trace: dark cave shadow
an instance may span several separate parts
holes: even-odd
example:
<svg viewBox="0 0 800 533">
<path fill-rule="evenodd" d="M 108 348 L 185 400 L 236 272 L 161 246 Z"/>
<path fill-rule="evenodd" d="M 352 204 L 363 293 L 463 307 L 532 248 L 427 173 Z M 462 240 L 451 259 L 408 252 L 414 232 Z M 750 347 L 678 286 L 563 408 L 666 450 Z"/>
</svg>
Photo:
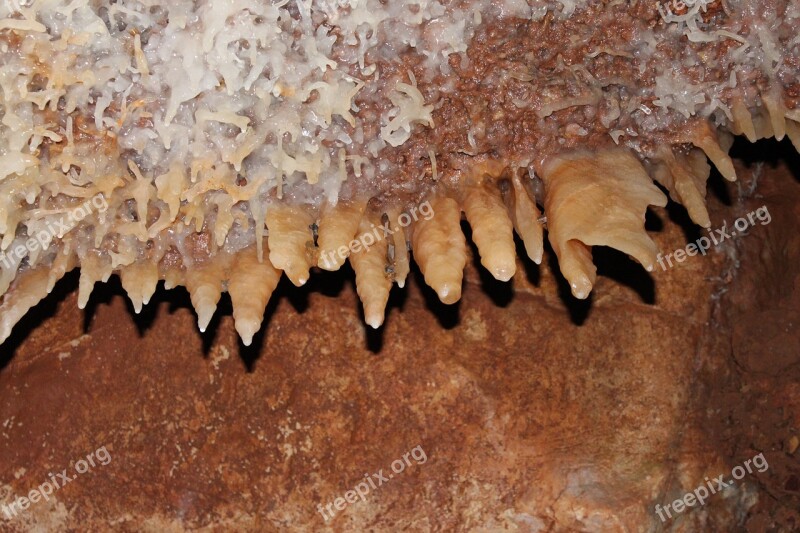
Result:
<svg viewBox="0 0 800 533">
<path fill-rule="evenodd" d="M 773 138 L 759 140 L 752 144 L 746 137 L 741 135 L 734 138 L 734 142 L 729 152 L 731 158 L 740 162 L 747 168 L 751 169 L 758 164 L 764 164 L 773 169 L 777 168 L 781 162 L 785 163 L 794 177 L 800 182 L 800 156 L 787 136 L 782 141 L 778 141 Z M 722 177 L 714 165 L 709 162 L 713 168 L 708 183 L 708 191 L 726 206 L 732 206 L 735 200 L 731 193 L 735 187 L 742 186 L 742 175 L 737 182 L 729 182 Z"/>
<path fill-rule="evenodd" d="M 800 155 L 787 136 L 780 142 L 773 138 L 765 139 L 752 143 L 742 136 L 736 136 L 730 151 L 731 158 L 738 161 L 750 171 L 757 165 L 766 165 L 771 169 L 775 169 L 784 162 L 796 181 L 800 182 Z M 712 172 L 708 182 L 708 192 L 726 206 L 732 206 L 739 196 L 742 189 L 753 186 L 751 182 L 744 182 L 745 176 L 738 176 L 737 182 L 729 182 L 720 175 L 716 168 L 712 164 Z"/>
<path fill-rule="evenodd" d="M 300 315 L 308 309 L 310 294 L 316 293 L 337 299 L 348 283 L 355 287 L 355 275 L 348 263 L 335 273 L 316 269 L 307 284 L 302 287 L 295 287 L 286 277 L 282 277 L 266 307 L 261 329 L 255 334 L 251 346 L 246 346 L 238 339 L 239 356 L 248 373 L 253 372 L 257 360 L 262 356 L 265 337 L 268 333 L 269 325 L 282 300 L 286 299 Z M 171 315 L 183 308 L 195 313 L 188 290 L 182 286 L 167 291 L 160 282 L 149 303 L 137 315 L 118 276 L 113 274 L 106 283 L 96 283 L 85 308 L 82 312 L 82 332 L 89 333 L 100 307 L 111 305 L 113 298 L 123 298 L 127 314 L 135 325 L 139 338 L 143 337 L 159 317 Z M 48 319 L 56 315 L 59 304 L 78 288 L 79 273 L 76 269 L 57 283 L 53 291 L 20 320 L 5 343 L 0 348 L 0 371 L 5 368 L 34 330 L 40 327 Z M 208 358 L 219 333 L 222 317 L 234 315 L 230 295 L 223 293 L 216 310 L 205 332 L 196 331 L 201 338 L 203 358 Z M 382 352 L 384 327 L 375 330 L 365 325 L 365 345 L 374 355 Z M 402 310 L 407 300 L 407 291 L 393 286 L 385 313 L 389 321 L 392 309 Z"/>
<path fill-rule="evenodd" d="M 727 181 L 720 173 L 711 161 L 707 161 L 711 167 L 711 171 L 707 183 L 707 197 L 713 196 L 721 203 L 726 206 L 733 206 L 733 200 L 731 194 L 731 182 Z M 678 207 L 685 213 L 688 219 L 688 214 L 683 206 L 672 201 L 668 202 Z"/>
<path fill-rule="evenodd" d="M 309 308 L 309 301 L 311 293 L 318 293 L 330 298 L 338 298 L 348 283 L 354 283 L 354 272 L 347 262 L 340 270 L 332 272 L 313 267 L 308 283 L 301 287 L 295 287 L 286 276 L 282 276 L 266 307 L 261 327 L 255 335 L 250 346 L 245 346 L 237 335 L 239 356 L 248 373 L 254 372 L 256 363 L 263 354 L 263 345 L 268 332 L 269 326 L 281 302 L 286 299 L 299 315 L 303 313 Z M 231 305 L 226 312 L 232 316 L 233 309 Z M 229 295 L 224 294 L 223 298 L 230 302 Z M 222 316 L 215 314 L 215 320 Z"/>
<path fill-rule="evenodd" d="M 521 262 L 523 266 L 524 275 L 528 283 L 538 288 L 541 286 L 541 266 L 536 264 L 533 260 L 529 258 L 523 242 L 515 233 L 515 243 L 517 256 L 521 258 Z M 518 271 L 515 277 L 520 276 L 522 272 Z"/>
<path fill-rule="evenodd" d="M 800 182 L 800 155 L 787 136 L 780 143 L 774 139 L 763 139 L 751 144 L 746 138 L 738 136 L 732 146 L 730 154 L 732 158 L 740 160 L 747 168 L 751 168 L 757 164 L 766 164 L 775 169 L 782 161 L 786 164 L 794 178 Z"/>
<path fill-rule="evenodd" d="M 385 322 L 384 325 L 376 329 L 373 328 L 368 325 L 364 324 L 365 343 L 368 351 L 377 356 L 382 352 L 384 340 L 384 334 Z"/>
<path fill-rule="evenodd" d="M 462 221 L 461 228 L 471 252 L 473 264 L 479 275 L 483 292 L 489 296 L 495 306 L 502 308 L 506 308 L 514 298 L 514 294 L 512 282 L 504 282 L 496 280 L 486 268 L 481 263 L 480 255 L 478 251 L 477 246 L 473 241 L 471 228 L 467 222 Z"/>
<path fill-rule="evenodd" d="M 404 309 L 408 296 L 408 287 L 402 289 L 395 284 L 393 284 L 386 307 L 384 324 L 376 330 L 364 323 L 366 347 L 373 355 L 379 355 L 383 347 L 386 324 L 392 319 L 392 310 L 397 309 L 399 313 Z M 363 305 L 359 303 L 359 308 L 363 317 Z"/>
<path fill-rule="evenodd" d="M 305 287 L 296 288 L 283 276 L 267 306 L 261 329 L 255 334 L 252 345 L 248 347 L 239 342 L 239 354 L 248 372 L 252 372 L 260 356 L 269 325 L 281 301 L 285 298 L 299 314 L 308 310 L 310 293 L 317 292 L 332 298 L 338 297 L 348 283 L 355 286 L 355 276 L 348 262 L 336 273 L 316 269 Z M 145 335 L 165 308 L 168 315 L 184 307 L 194 312 L 188 292 L 182 287 L 166 291 L 160 283 L 149 304 L 137 316 L 118 278 L 115 274 L 105 283 L 96 284 L 83 315 L 83 332 L 88 333 L 100 305 L 109 305 L 115 296 L 123 297 L 128 312 L 140 336 Z M 77 270 L 67 274 L 47 297 L 22 318 L 0 348 L 0 372 L 6 367 L 35 329 L 56 314 L 59 304 L 71 293 L 77 290 L 79 275 Z M 612 279 L 635 290 L 644 303 L 655 304 L 655 283 L 653 277 L 625 255 L 612 249 L 596 246 L 592 253 L 600 275 Z M 731 150 L 731 157 L 740 161 L 747 169 L 761 163 L 775 168 L 782 162 L 786 164 L 796 181 L 800 182 L 800 156 L 788 138 L 780 142 L 768 138 L 752 143 L 741 137 L 737 137 Z M 433 290 L 426 285 L 417 265 L 412 260 L 408 283 L 413 278 L 420 288 L 427 308 L 436 318 L 442 328 L 450 330 L 459 324 L 461 302 L 451 305 L 442 304 Z M 560 273 L 555 255 L 549 243 L 545 238 L 545 259 L 555 275 L 558 293 L 575 325 L 582 325 L 591 313 L 592 296 L 583 301 L 572 297 L 569 285 Z M 482 265 L 471 237 L 469 225 L 464 221 L 462 228 L 473 253 L 473 260 L 480 277 L 482 289 L 498 307 L 505 308 L 513 301 L 513 284 L 496 281 Z M 670 200 L 666 208 L 667 218 L 682 229 L 687 243 L 702 237 L 702 229 L 691 221 L 684 207 Z M 223 294 L 216 311 L 205 333 L 201 333 L 204 358 L 208 356 L 218 334 L 222 316 L 233 315 L 229 295 Z M 709 194 L 730 207 L 735 201 L 731 193 L 737 185 L 726 181 L 713 166 L 708 184 Z M 541 281 L 541 268 L 528 258 L 521 240 L 515 236 L 515 243 L 527 281 L 539 288 Z M 408 288 L 392 287 L 386 311 L 386 321 L 391 320 L 392 310 L 403 311 L 408 298 Z M 384 344 L 384 327 L 375 330 L 365 325 L 365 340 L 367 348 L 374 354 L 380 354 Z M 648 210 L 645 227 L 651 233 L 663 230 L 665 221 Z"/>
<path fill-rule="evenodd" d="M 55 286 L 52 292 L 25 314 L 12 330 L 10 335 L 0 347 L 0 373 L 8 365 L 23 344 L 29 338 L 33 331 L 42 326 L 45 321 L 55 316 L 57 312 L 59 304 L 65 300 L 69 294 L 76 290 L 78 286 L 79 273 L 76 269 L 66 275 Z"/>
<path fill-rule="evenodd" d="M 344 289 L 347 284 L 354 283 L 355 275 L 349 263 L 345 263 L 338 271 L 331 272 L 316 268 L 312 269 L 308 282 L 301 287 L 294 286 L 284 274 L 270 300 L 286 299 L 300 315 L 308 309 L 311 294 L 316 293 L 332 298 L 338 297 Z"/>
<path fill-rule="evenodd" d="M 759 164 L 764 164 L 773 169 L 778 167 L 781 162 L 785 163 L 796 181 L 800 182 L 800 156 L 788 137 L 779 142 L 774 139 L 764 139 L 752 143 L 742 136 L 737 136 L 730 151 L 730 156 L 749 169 Z M 744 176 L 740 175 L 737 182 L 730 182 L 723 178 L 714 165 L 709 162 L 712 168 L 708 183 L 708 198 L 712 197 L 728 208 L 733 206 L 738 196 L 737 187 L 750 187 L 750 183 L 743 183 Z M 708 231 L 693 222 L 684 206 L 670 199 L 665 209 L 669 221 L 680 228 L 687 243 L 695 242 Z M 650 281 L 644 284 L 644 270 L 637 275 L 632 269 L 628 275 L 633 275 L 638 280 L 634 283 L 645 291 L 640 293 L 648 304 L 654 304 L 654 284 L 650 275 Z M 658 232 L 664 229 L 664 221 L 657 215 L 648 209 L 645 227 L 648 232 Z M 619 274 L 627 269 L 622 263 L 602 270 L 602 274 L 618 281 Z M 594 254 L 600 275 L 602 256 Z M 665 195 L 669 197 L 668 191 L 656 183 Z"/>
<path fill-rule="evenodd" d="M 800 155 L 795 149 L 788 137 L 779 142 L 774 139 L 763 139 L 751 144 L 745 137 L 737 136 L 731 149 L 730 154 L 732 158 L 741 162 L 746 168 L 750 169 L 759 164 L 764 164 L 773 169 L 778 167 L 781 162 L 785 163 L 796 181 L 800 182 Z M 736 201 L 738 187 L 749 187 L 750 183 L 743 183 L 744 176 L 739 176 L 738 182 L 730 182 L 723 178 L 716 168 L 712 165 L 712 170 L 708 182 L 708 197 L 713 197 L 723 205 L 731 208 Z M 691 220 L 685 207 L 670 199 L 665 209 L 670 222 L 680 227 L 687 243 L 694 242 L 704 235 L 705 229 L 697 225 Z M 663 224 L 657 216 L 648 210 L 646 229 L 653 232 L 661 231 Z M 669 194 L 664 188 L 657 184 L 664 194 L 669 198 Z"/>
<path fill-rule="evenodd" d="M 115 296 L 122 298 L 125 303 L 127 313 L 133 322 L 141 339 L 159 317 L 173 315 L 178 309 L 186 309 L 195 314 L 188 291 L 182 286 L 168 290 L 164 289 L 163 282 L 159 282 L 157 289 L 150 301 L 139 314 L 135 313 L 133 306 L 122 286 L 118 276 L 114 275 L 105 283 L 97 283 L 83 313 L 83 333 L 89 332 L 100 305 L 110 305 Z M 214 343 L 217 338 L 222 318 L 234 314 L 229 294 L 223 293 L 212 318 L 205 332 L 196 331 L 201 340 L 203 357 L 208 358 Z M 244 346 L 240 339 L 238 344 L 241 358 L 249 373 L 253 370 L 254 363 L 260 355 L 260 347 L 264 337 L 264 333 L 279 301 L 279 297 L 273 297 L 267 306 L 261 329 L 257 332 L 250 347 Z"/>
<path fill-rule="evenodd" d="M 582 325 L 588 317 L 591 311 L 594 292 L 592 293 L 584 300 L 580 300 L 572 295 L 571 288 L 568 282 L 561 273 L 556 255 L 551 246 L 548 239 L 544 238 L 544 260 L 546 260 L 549 268 L 553 273 L 557 286 L 557 293 L 567 310 L 571 321 L 578 326 Z"/>
<path fill-rule="evenodd" d="M 655 291 L 655 281 L 653 277 L 644 267 L 624 253 L 608 247 L 593 247 L 592 253 L 594 262 L 597 268 L 597 275 L 614 281 L 635 291 L 642 302 L 648 305 L 654 305 L 656 300 Z"/>
<path fill-rule="evenodd" d="M 259 360 L 263 353 L 263 348 L 266 332 L 274 315 L 281 299 L 272 297 L 269 301 L 266 307 L 261 327 L 254 336 L 250 346 L 245 346 L 242 341 L 237 335 L 238 352 L 247 373 L 253 373 L 255 370 L 255 363 Z"/>
<path fill-rule="evenodd" d="M 83 314 L 83 332 L 88 334 L 98 310 L 101 305 L 109 306 L 114 298 L 119 297 L 124 301 L 127 313 L 137 330 L 137 334 L 141 339 L 150 330 L 157 319 L 164 314 L 161 310 L 166 309 L 166 315 L 171 315 L 180 309 L 187 309 L 194 312 L 189 293 L 184 286 L 176 287 L 168 291 L 164 289 L 163 282 L 159 282 L 158 286 L 149 303 L 145 305 L 140 313 L 136 314 L 133 306 L 117 275 L 112 275 L 106 283 L 100 282 L 96 283 Z M 224 293 L 210 322 L 204 333 L 197 330 L 202 342 L 203 356 L 207 358 L 209 354 L 217 335 L 221 317 L 232 314 L 232 307 L 228 295 Z"/>
<path fill-rule="evenodd" d="M 666 214 L 669 220 L 673 225 L 678 226 L 683 234 L 684 240 L 687 243 L 694 242 L 702 236 L 704 229 L 693 222 L 684 206 L 670 199 L 665 208 Z M 647 214 L 645 227 L 647 231 L 662 231 L 664 227 L 664 223 L 652 210 L 648 210 Z M 648 222 L 652 219 L 658 219 L 661 224 L 660 229 L 656 230 L 652 230 Z M 720 175 L 719 180 L 725 180 Z M 663 253 L 668 253 L 669 251 L 662 250 Z M 731 205 L 728 202 L 724 205 Z M 665 195 L 669 196 L 665 190 Z"/>
<path fill-rule="evenodd" d="M 593 257 L 599 275 L 610 279 L 635 291 L 642 302 L 648 305 L 656 305 L 656 282 L 654 277 L 624 253 L 605 247 L 593 247 Z M 733 158 L 742 160 L 748 168 L 759 162 L 775 167 L 782 160 L 786 162 L 796 179 L 800 180 L 800 157 L 788 139 L 779 143 L 771 139 L 752 144 L 738 136 L 730 153 Z M 505 308 L 514 300 L 513 284 L 497 281 L 480 263 L 480 258 L 468 222 L 462 221 L 462 230 L 472 252 L 472 260 L 481 281 L 481 288 L 497 307 Z M 545 255 L 549 266 L 555 274 L 558 294 L 567 309 L 572 322 L 579 327 L 587 320 L 592 311 L 593 293 L 584 301 L 573 297 L 568 283 L 560 273 L 557 260 L 549 242 L 545 239 Z M 416 264 L 412 262 L 409 278 L 413 277 L 422 292 L 426 306 L 444 329 L 451 329 L 459 325 L 461 301 L 453 305 L 442 304 L 434 291 L 424 283 L 424 278 Z M 670 222 L 680 227 L 687 242 L 693 242 L 702 236 L 703 229 L 692 222 L 685 208 L 676 202 L 671 201 L 667 203 L 666 212 Z M 723 178 L 712 164 L 712 171 L 708 181 L 709 193 L 724 205 L 733 205 L 734 201 L 730 188 L 732 184 Z M 539 288 L 541 281 L 541 268 L 528 258 L 523 243 L 515 234 L 515 244 L 526 278 L 533 285 Z M 377 355 L 382 349 L 384 337 L 382 328 L 375 330 L 365 325 L 368 350 Z M 407 298 L 407 290 L 393 287 L 386 313 L 388 322 L 392 309 L 402 310 Z M 650 232 L 662 231 L 666 221 L 648 209 L 645 227 Z M 347 277 L 354 285 L 354 276 L 348 264 L 341 272 L 347 271 Z M 296 305 L 299 312 L 306 307 Z M 308 301 L 306 292 L 302 301 Z M 516 277 L 524 273 L 518 271 Z"/>
<path fill-rule="evenodd" d="M 166 292 L 163 288 L 163 283 L 159 282 L 158 286 L 149 303 L 145 305 L 139 314 L 135 313 L 134 308 L 121 284 L 120 278 L 116 275 L 112 275 L 106 283 L 99 282 L 95 284 L 91 295 L 83 312 L 83 333 L 88 333 L 100 305 L 109 305 L 114 297 L 121 297 L 125 303 L 126 309 L 132 320 L 140 337 L 144 335 L 152 326 L 158 315 L 158 310 L 161 303 L 168 302 L 172 309 L 179 307 L 177 300 L 186 299 L 186 305 L 190 305 L 188 293 L 179 291 L 169 291 L 170 298 L 166 298 Z"/>
<path fill-rule="evenodd" d="M 460 318 L 460 310 L 462 299 L 451 305 L 443 304 L 434 290 L 425 283 L 424 277 L 416 263 L 411 261 L 411 271 L 409 278 L 413 277 L 414 281 L 419 289 L 424 299 L 426 308 L 434 314 L 443 329 L 450 330 L 458 325 Z"/>
<path fill-rule="evenodd" d="M 387 321 L 391 319 L 391 311 L 396 309 L 398 312 L 402 312 L 408 299 L 408 290 L 407 285 L 410 279 L 410 272 L 409 275 L 409 279 L 406 280 L 406 285 L 403 289 L 396 285 L 393 285 L 387 305 L 386 314 L 386 319 Z"/>
<path fill-rule="evenodd" d="M 115 296 L 121 298 L 124 302 L 127 313 L 137 330 L 137 334 L 141 339 L 151 329 L 155 321 L 163 314 L 162 310 L 166 308 L 166 315 L 171 315 L 180 309 L 187 309 L 194 313 L 189 293 L 184 286 L 176 287 L 168 291 L 163 286 L 163 282 L 159 282 L 157 289 L 148 304 L 144 306 L 140 313 L 136 314 L 133 306 L 117 275 L 112 275 L 106 283 L 96 283 L 91 296 L 83 313 L 83 332 L 88 334 L 98 310 L 101 305 L 110 305 Z M 205 332 L 196 331 L 202 340 L 203 356 L 207 358 L 218 333 L 221 317 L 232 314 L 232 307 L 228 295 L 223 293 L 216 310 Z"/>
</svg>

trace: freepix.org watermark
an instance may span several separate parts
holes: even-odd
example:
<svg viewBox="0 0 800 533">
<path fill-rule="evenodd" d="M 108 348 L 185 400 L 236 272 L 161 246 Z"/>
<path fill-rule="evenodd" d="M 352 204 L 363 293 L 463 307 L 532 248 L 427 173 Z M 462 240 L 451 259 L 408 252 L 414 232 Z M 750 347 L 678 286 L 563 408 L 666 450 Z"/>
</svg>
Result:
<svg viewBox="0 0 800 533">
<path fill-rule="evenodd" d="M 727 240 L 746 234 L 747 230 L 755 226 L 757 221 L 763 226 L 769 224 L 772 220 L 768 209 L 765 205 L 737 219 L 729 229 L 726 220 L 721 228 L 708 230 L 708 236 L 702 236 L 693 243 L 689 243 L 686 247 L 664 255 L 659 253 L 657 257 L 658 263 L 664 271 L 674 266 L 673 259 L 678 263 L 682 263 L 689 257 L 700 254 L 704 256 L 712 246 L 718 246 Z"/>
<path fill-rule="evenodd" d="M 103 446 L 88 454 L 85 459 L 81 458 L 74 463 L 73 468 L 77 474 L 71 477 L 66 468 L 59 473 L 48 473 L 50 480 L 29 491 L 27 495 L 14 498 L 10 503 L 0 505 L 3 517 L 8 520 L 16 518 L 20 512 L 24 512 L 32 505 L 42 500 L 49 501 L 50 496 L 57 490 L 76 479 L 80 475 L 87 473 L 90 469 L 99 466 L 104 466 L 110 463 L 112 458 L 106 447 Z"/>
<path fill-rule="evenodd" d="M 410 451 L 403 454 L 402 458 L 394 460 L 390 465 L 392 473 L 384 474 L 383 468 L 376 473 L 364 475 L 364 480 L 356 484 L 355 488 L 345 492 L 343 496 L 338 497 L 326 505 L 318 504 L 317 510 L 327 522 L 335 516 L 337 511 L 342 511 L 350 504 L 355 503 L 359 500 L 366 501 L 367 494 L 388 482 L 395 474 L 399 474 L 412 465 L 411 458 L 418 465 L 423 464 L 428 460 L 427 455 L 420 444 Z"/>
<path fill-rule="evenodd" d="M 741 480 L 747 474 L 753 474 L 753 466 L 760 473 L 764 472 L 770 467 L 762 452 L 751 459 L 744 461 L 743 465 L 738 465 L 732 469 L 731 474 L 732 480 L 725 482 L 724 473 L 710 481 L 708 477 L 704 478 L 705 482 L 692 491 L 687 493 L 682 497 L 662 507 L 659 503 L 655 507 L 655 511 L 663 523 L 669 518 L 673 518 L 673 512 L 677 516 L 685 510 L 698 504 L 702 507 L 709 497 L 735 485 L 736 481 Z"/>
<path fill-rule="evenodd" d="M 336 251 L 326 251 L 321 254 L 321 258 L 324 262 L 326 268 L 330 268 L 340 263 L 346 259 L 352 254 L 367 250 L 378 242 L 393 235 L 398 230 L 390 228 L 390 221 L 386 220 L 382 226 L 374 226 L 372 231 L 363 233 L 355 238 L 347 246 L 340 246 Z M 395 227 L 406 228 L 414 221 L 418 221 L 421 215 L 426 221 L 431 219 L 435 214 L 431 205 L 427 200 L 418 206 L 412 207 L 409 212 L 405 212 L 398 216 Z M 333 258 L 339 256 L 340 261 L 336 262 Z"/>
<path fill-rule="evenodd" d="M 108 204 L 103 194 L 97 194 L 76 208 L 72 209 L 56 220 L 45 222 L 45 228 L 38 231 L 35 236 L 31 236 L 24 244 L 19 244 L 10 248 L 7 252 L 0 252 L 0 267 L 7 269 L 13 269 L 25 257 L 41 249 L 43 251 L 48 249 L 54 238 L 62 238 L 88 216 L 94 212 L 103 213 L 108 209 Z"/>
</svg>

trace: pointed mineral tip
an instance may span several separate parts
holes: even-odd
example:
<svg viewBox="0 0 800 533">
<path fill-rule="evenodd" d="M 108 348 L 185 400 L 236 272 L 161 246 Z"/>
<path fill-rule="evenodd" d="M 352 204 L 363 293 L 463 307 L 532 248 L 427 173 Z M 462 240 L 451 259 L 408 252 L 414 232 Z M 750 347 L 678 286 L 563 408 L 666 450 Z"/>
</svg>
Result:
<svg viewBox="0 0 800 533">
<path fill-rule="evenodd" d="M 246 346 L 251 346 L 254 337 L 261 327 L 260 321 L 249 319 L 238 319 L 234 318 L 235 324 L 235 328 L 241 339 L 242 343 Z"/>
<path fill-rule="evenodd" d="M 198 326 L 202 334 L 205 332 L 216 310 L 216 306 L 206 305 L 201 308 L 197 310 L 198 320 Z"/>
</svg>

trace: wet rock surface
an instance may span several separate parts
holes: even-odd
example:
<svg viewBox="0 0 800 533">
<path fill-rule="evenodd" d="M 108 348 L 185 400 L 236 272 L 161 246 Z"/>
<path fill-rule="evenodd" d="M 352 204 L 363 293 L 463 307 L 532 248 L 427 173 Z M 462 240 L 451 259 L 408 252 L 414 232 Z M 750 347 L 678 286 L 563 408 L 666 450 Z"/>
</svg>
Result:
<svg viewBox="0 0 800 533">
<path fill-rule="evenodd" d="M 0 348 L 4 366 L 0 374 L 0 502 L 7 506 L 65 470 L 73 480 L 25 509 L 0 507 L 1 529 L 11 531 L 227 531 L 676 531 L 717 530 L 786 531 L 798 526 L 800 409 L 798 333 L 800 239 L 796 233 L 800 194 L 796 155 L 769 156 L 762 165 L 764 142 L 739 155 L 740 183 L 711 194 L 712 228 L 767 204 L 773 221 L 673 267 L 649 274 L 615 251 L 595 250 L 600 276 L 589 302 L 573 301 L 548 252 L 542 268 L 523 262 L 511 284 L 495 282 L 471 260 L 460 304 L 443 307 L 415 272 L 407 290 L 393 289 L 384 329 L 366 331 L 350 271 L 313 275 L 308 286 L 297 290 L 284 279 L 268 307 L 266 326 L 249 349 L 238 344 L 227 296 L 207 333 L 200 335 L 186 292 L 161 290 L 141 315 L 134 315 L 115 277 L 94 294 L 86 313 L 76 311 L 77 276 L 72 275 L 16 329 L 14 337 Z M 655 510 L 738 465 L 761 452 L 770 465 L 696 506 L 662 523 Z M 689 224 L 681 208 L 655 209 L 647 224 L 663 252 L 679 249 L 704 234 Z M 108 452 L 107 465 L 99 461 L 101 446 Z M 348 491 L 360 487 L 364 501 Z M 94 452 L 94 467 L 82 461 Z"/>
</svg>

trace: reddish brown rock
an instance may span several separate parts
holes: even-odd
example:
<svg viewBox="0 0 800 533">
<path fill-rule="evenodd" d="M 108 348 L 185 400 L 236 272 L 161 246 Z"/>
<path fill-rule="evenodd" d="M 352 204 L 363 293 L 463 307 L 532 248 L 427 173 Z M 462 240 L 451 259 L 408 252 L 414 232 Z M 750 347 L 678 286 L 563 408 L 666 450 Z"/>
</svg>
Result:
<svg viewBox="0 0 800 533">
<path fill-rule="evenodd" d="M 745 189 L 754 171 L 762 174 L 758 197 L 740 201 L 734 185 L 732 206 L 712 202 L 713 227 L 768 202 L 774 221 L 712 252 L 650 275 L 615 252 L 596 251 L 601 274 L 590 302 L 576 302 L 552 267 L 521 264 L 512 285 L 495 282 L 472 261 L 467 273 L 463 300 L 455 307 L 443 307 L 417 274 L 406 291 L 394 289 L 384 329 L 368 332 L 362 321 L 351 273 L 313 275 L 308 287 L 296 290 L 284 280 L 268 310 L 267 326 L 250 350 L 239 345 L 226 302 L 205 335 L 200 335 L 186 293 L 160 291 L 141 315 L 134 316 L 116 280 L 94 295 L 87 315 L 77 312 L 75 275 L 63 282 L 1 349 L 6 365 L 0 373 L 0 499 L 6 506 L 66 468 L 73 477 L 85 456 L 105 446 L 111 457 L 9 520 L 0 507 L 2 530 L 127 531 L 319 531 L 674 531 L 790 528 L 798 525 L 798 451 L 790 454 L 791 438 L 800 434 L 797 295 L 800 246 L 795 232 L 800 192 L 783 163 L 776 169 L 739 164 Z M 769 470 L 747 476 L 744 483 L 663 524 L 655 511 L 713 477 L 724 474 L 761 452 L 769 462 Z M 658 210 L 651 223 L 662 251 L 676 250 L 695 238 L 680 209 Z M 388 480 L 326 522 L 319 511 L 380 470 Z M 392 474 L 392 463 L 417 448 L 399 473 Z"/>
</svg>

